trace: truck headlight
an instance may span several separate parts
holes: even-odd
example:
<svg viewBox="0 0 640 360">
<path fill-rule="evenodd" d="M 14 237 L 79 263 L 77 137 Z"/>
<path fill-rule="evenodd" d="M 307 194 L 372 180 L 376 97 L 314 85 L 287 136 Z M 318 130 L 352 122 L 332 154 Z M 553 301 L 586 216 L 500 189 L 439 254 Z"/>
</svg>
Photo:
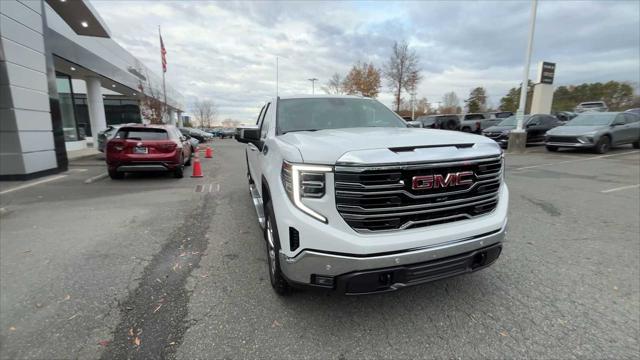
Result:
<svg viewBox="0 0 640 360">
<path fill-rule="evenodd" d="M 326 185 L 326 173 L 333 171 L 333 167 L 320 165 L 294 164 L 283 162 L 282 167 L 281 176 L 284 188 L 287 193 L 289 198 L 296 207 L 302 211 L 318 220 L 327 223 L 327 218 L 307 206 L 302 202 L 302 198 L 320 198 L 324 196 Z"/>
</svg>

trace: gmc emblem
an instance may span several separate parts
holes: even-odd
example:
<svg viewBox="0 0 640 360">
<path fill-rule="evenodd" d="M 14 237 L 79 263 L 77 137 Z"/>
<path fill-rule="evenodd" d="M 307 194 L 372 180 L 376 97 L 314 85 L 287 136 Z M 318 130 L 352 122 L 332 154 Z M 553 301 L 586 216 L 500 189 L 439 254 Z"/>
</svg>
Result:
<svg viewBox="0 0 640 360">
<path fill-rule="evenodd" d="M 466 185 L 469 185 L 473 183 L 474 172 L 470 171 L 463 171 L 465 172 L 447 173 L 446 175 L 440 174 L 420 176 L 414 176 L 412 179 L 412 190 L 421 190 L 443 188 Z"/>
</svg>

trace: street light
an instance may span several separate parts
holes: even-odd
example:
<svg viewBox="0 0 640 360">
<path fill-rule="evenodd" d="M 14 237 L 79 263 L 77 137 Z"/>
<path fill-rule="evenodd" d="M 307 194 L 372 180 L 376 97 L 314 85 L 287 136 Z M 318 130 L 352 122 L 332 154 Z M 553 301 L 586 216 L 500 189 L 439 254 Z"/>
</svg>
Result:
<svg viewBox="0 0 640 360">
<path fill-rule="evenodd" d="M 308 79 L 312 84 L 312 95 L 316 94 L 315 93 L 315 81 L 319 80 L 316 78 L 310 78 Z"/>
<path fill-rule="evenodd" d="M 523 78 L 521 86 L 521 91 L 518 110 L 516 114 L 517 124 L 516 129 L 510 132 L 509 141 L 509 146 L 510 150 L 520 151 L 524 151 L 526 140 L 526 134 L 523 129 L 523 123 L 525 112 L 530 66 L 531 55 L 532 51 L 536 17 L 537 5 L 537 0 L 532 0 L 531 7 L 531 12 L 529 26 L 528 43 L 525 54 L 525 60 L 523 72 Z"/>
</svg>

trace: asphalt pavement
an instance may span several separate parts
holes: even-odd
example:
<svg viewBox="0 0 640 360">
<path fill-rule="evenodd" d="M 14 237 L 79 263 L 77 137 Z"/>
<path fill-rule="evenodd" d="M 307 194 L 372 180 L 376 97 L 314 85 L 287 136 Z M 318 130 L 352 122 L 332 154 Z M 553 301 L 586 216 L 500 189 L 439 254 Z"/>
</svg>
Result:
<svg viewBox="0 0 640 360">
<path fill-rule="evenodd" d="M 352 297 L 316 291 L 299 291 L 287 297 L 279 297 L 270 289 L 264 243 L 247 188 L 243 146 L 232 140 L 215 140 L 213 159 L 201 159 L 205 177 L 177 179 L 165 174 L 137 175 L 118 182 L 103 178 L 87 184 L 85 180 L 105 173 L 102 161 L 94 159 L 75 160 L 65 176 L 11 191 L 23 183 L 0 183 L 0 359 L 102 358 L 259 359 L 466 358 L 630 359 L 640 357 L 640 152 L 626 146 L 603 156 L 577 150 L 547 153 L 542 146 L 529 148 L 526 154 L 507 156 L 507 180 L 511 191 L 509 232 L 502 256 L 492 267 L 478 272 L 382 295 Z"/>
</svg>

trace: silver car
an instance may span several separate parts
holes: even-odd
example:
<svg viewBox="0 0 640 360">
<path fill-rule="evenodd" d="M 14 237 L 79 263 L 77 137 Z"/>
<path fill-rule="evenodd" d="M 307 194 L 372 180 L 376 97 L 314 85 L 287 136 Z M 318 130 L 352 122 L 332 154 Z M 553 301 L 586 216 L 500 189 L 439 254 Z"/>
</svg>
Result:
<svg viewBox="0 0 640 360">
<path fill-rule="evenodd" d="M 608 111 L 608 107 L 604 101 L 591 101 L 589 102 L 583 102 L 576 106 L 575 111 L 576 113 L 580 113 L 589 111 L 606 112 Z"/>
<path fill-rule="evenodd" d="M 562 126 L 557 127 L 548 131 L 545 136 L 545 144 L 548 151 L 557 151 L 559 147 L 582 148 L 589 148 L 600 154 L 606 153 L 611 147 L 626 144 L 633 144 L 633 148 L 640 148 L 640 117 L 633 113 L 621 112 L 587 112 L 579 115 Z"/>
</svg>

